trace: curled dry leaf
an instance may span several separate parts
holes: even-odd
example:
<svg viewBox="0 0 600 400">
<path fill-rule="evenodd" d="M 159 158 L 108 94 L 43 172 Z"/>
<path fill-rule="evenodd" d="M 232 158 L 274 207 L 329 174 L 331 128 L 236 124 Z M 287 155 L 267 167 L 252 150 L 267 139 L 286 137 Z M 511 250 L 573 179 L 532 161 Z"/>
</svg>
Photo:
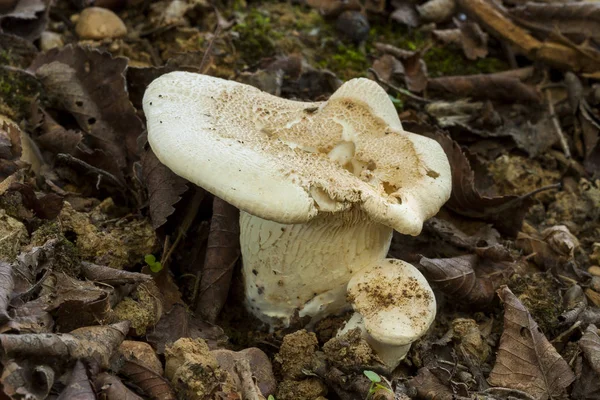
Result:
<svg viewBox="0 0 600 400">
<path fill-rule="evenodd" d="M 237 208 L 214 196 L 213 205 L 213 212 L 211 221 L 205 260 L 203 267 L 196 310 L 203 318 L 210 322 L 215 321 L 226 301 L 235 265 L 240 257 L 239 242 L 239 213 Z"/>
<path fill-rule="evenodd" d="M 8 192 L 19 192 L 21 196 L 21 202 L 24 207 L 32 211 L 34 216 L 42 219 L 53 220 L 58 216 L 63 206 L 63 199 L 58 195 L 54 193 L 48 193 L 38 197 L 34 191 L 33 187 L 28 184 L 14 183 L 9 187 Z"/>
<path fill-rule="evenodd" d="M 182 195 L 188 190 L 188 182 L 174 173 L 160 162 L 148 145 L 143 154 L 141 162 L 142 168 L 142 178 L 148 193 L 149 210 L 153 228 L 157 229 L 166 223 L 168 217 L 173 214 L 175 210 L 174 205 L 181 200 Z"/>
<path fill-rule="evenodd" d="M 67 385 L 60 394 L 56 400 L 95 400 L 96 396 L 88 377 L 87 371 L 85 366 L 81 360 L 77 360 L 72 370 L 68 380 Z"/>
<path fill-rule="evenodd" d="M 3 11 L 0 15 L 0 30 L 4 32 L 13 34 L 27 39 L 31 41 L 37 39 L 44 30 L 48 22 L 48 16 L 52 2 L 49 0 L 17 0 L 15 5 L 8 11 Z"/>
<path fill-rule="evenodd" d="M 449 386 L 445 385 L 437 376 L 432 373 L 428 367 L 423 367 L 419 369 L 418 374 L 409 381 L 408 386 L 416 389 L 418 397 L 429 400 L 451 400 L 460 399 L 461 397 L 456 395 Z"/>
<path fill-rule="evenodd" d="M 71 114 L 84 134 L 84 140 L 87 147 L 94 150 L 100 150 L 107 154 L 108 160 L 104 160 L 106 165 L 115 165 L 121 169 L 131 166 L 137 158 L 137 139 L 142 131 L 142 123 L 128 97 L 125 75 L 128 61 L 124 58 L 113 58 L 110 54 L 89 48 L 69 45 L 61 49 L 53 49 L 37 57 L 30 68 L 42 82 L 50 98 L 54 99 L 58 108 Z"/>
<path fill-rule="evenodd" d="M 518 79 L 501 74 L 480 74 L 476 75 L 442 77 L 430 79 L 427 87 L 432 90 L 446 92 L 462 98 L 467 97 L 495 100 L 511 103 L 517 102 L 528 104 L 535 104 L 540 102 L 540 95 L 534 88 L 522 82 Z"/>
<path fill-rule="evenodd" d="M 543 334 L 525 307 L 507 286 L 500 288 L 498 293 L 505 306 L 504 329 L 501 337 L 495 365 L 489 376 L 489 382 L 493 385 L 521 390 L 531 395 L 537 400 L 545 400 L 560 396 L 575 379 L 574 375 L 569 366 Z"/>
<path fill-rule="evenodd" d="M 10 317 L 8 313 L 8 308 L 10 299 L 12 295 L 14 284 L 12 273 L 12 264 L 9 263 L 3 260 L 0 260 L 0 325 L 2 325 L 9 321 Z"/>
<path fill-rule="evenodd" d="M 509 259 L 498 261 L 472 254 L 450 258 L 431 259 L 424 257 L 420 260 L 420 269 L 429 281 L 451 298 L 474 306 L 484 306 L 490 303 L 494 298 L 496 289 L 514 272 L 511 267 L 513 263 Z"/>
<path fill-rule="evenodd" d="M 160 375 L 148 368 L 138 363 L 131 361 L 126 361 L 119 371 L 119 373 L 127 377 L 127 379 L 141 389 L 150 399 L 157 400 L 175 400 L 176 398 L 169 382 Z"/>
<path fill-rule="evenodd" d="M 506 42 L 530 58 L 544 62 L 553 67 L 580 72 L 592 73 L 600 71 L 600 52 L 587 44 L 577 45 L 568 42 L 568 38 L 562 37 L 560 42 L 550 41 L 542 42 L 535 38 L 527 31 L 514 24 L 506 14 L 505 10 L 497 3 L 485 0 L 457 0 L 459 7 L 482 26 L 485 30 L 502 41 Z"/>
<path fill-rule="evenodd" d="M 577 238 L 571 234 L 566 226 L 561 225 L 552 227 L 546 229 L 539 234 L 532 232 L 527 234 L 520 231 L 515 242 L 516 246 L 523 251 L 525 255 L 533 254 L 533 259 L 536 264 L 546 270 L 556 270 L 568 261 L 572 259 L 575 248 L 579 246 Z"/>
<path fill-rule="evenodd" d="M 483 58 L 487 56 L 488 52 L 487 44 L 488 40 L 488 36 L 480 27 L 476 22 L 470 21 L 461 21 L 455 18 L 454 22 L 458 26 L 461 36 L 461 44 L 466 58 L 470 60 L 475 60 L 478 58 Z"/>
<path fill-rule="evenodd" d="M 515 236 L 520 229 L 526 212 L 533 203 L 532 197 L 536 191 L 523 196 L 510 195 L 493 197 L 482 196 L 475 186 L 475 176 L 468 159 L 462 151 L 459 145 L 443 132 L 430 126 L 411 123 L 403 123 L 406 130 L 426 136 L 438 141 L 444 150 L 450 162 L 452 174 L 452 191 L 450 200 L 444 206 L 459 214 L 467 217 L 484 220 L 493 223 L 498 230 L 508 235 Z"/>
<path fill-rule="evenodd" d="M 95 376 L 94 381 L 95 389 L 98 394 L 107 400 L 142 400 L 142 398 L 133 392 L 123 384 L 121 380 L 117 377 L 104 372 Z"/>
<path fill-rule="evenodd" d="M 409 1 L 394 0 L 392 3 L 394 10 L 390 16 L 392 20 L 409 27 L 414 28 L 418 27 L 421 23 L 419 14 L 413 2 Z"/>
<path fill-rule="evenodd" d="M 571 395 L 573 399 L 582 400 L 590 400 L 600 398 L 600 339 L 597 327 L 593 324 L 589 324 L 578 344 L 584 356 L 579 357 L 576 366 L 577 381 L 575 381 Z"/>
<path fill-rule="evenodd" d="M 510 9 L 509 14 L 518 23 L 539 33 L 550 35 L 557 30 L 562 34 L 575 40 L 581 41 L 587 38 L 591 38 L 598 43 L 600 42 L 600 5 L 595 2 L 575 2 L 543 3 L 529 2 L 521 6 Z"/>
<path fill-rule="evenodd" d="M 35 365 L 31 362 L 26 360 L 24 361 L 6 360 L 3 364 L 2 374 L 0 378 L 2 385 L 2 393 L 10 398 L 43 399 L 47 398 L 57 378 L 53 369 L 47 365 Z"/>
<path fill-rule="evenodd" d="M 103 283 L 111 286 L 129 284 L 134 284 L 146 282 L 153 278 L 149 275 L 121 270 L 120 270 L 87 262 L 82 262 L 81 267 L 81 273 L 83 277 L 90 281 Z"/>
<path fill-rule="evenodd" d="M 85 327 L 77 329 L 68 334 L 24 334 L 20 335 L 0 334 L 0 345 L 5 356 L 18 359 L 26 359 L 32 357 L 45 357 L 58 358 L 64 360 L 74 360 L 82 358 L 92 358 L 104 368 L 109 367 L 109 359 L 120 344 L 129 330 L 129 321 L 125 321 L 110 325 Z"/>
</svg>

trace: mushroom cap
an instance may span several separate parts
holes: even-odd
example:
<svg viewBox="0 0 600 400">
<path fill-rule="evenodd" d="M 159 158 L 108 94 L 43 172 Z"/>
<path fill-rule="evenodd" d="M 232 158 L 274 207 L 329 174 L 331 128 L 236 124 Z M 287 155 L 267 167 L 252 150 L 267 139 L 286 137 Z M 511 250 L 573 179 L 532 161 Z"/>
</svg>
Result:
<svg viewBox="0 0 600 400">
<path fill-rule="evenodd" d="M 143 103 L 147 121 L 149 143 L 160 161 L 176 173 L 250 214 L 272 221 L 289 224 L 304 223 L 323 213 L 339 212 L 353 208 L 365 211 L 371 219 L 407 234 L 419 234 L 424 220 L 434 215 L 449 197 L 451 188 L 450 166 L 440 145 L 431 139 L 404 131 L 394 107 L 385 91 L 373 81 L 361 78 L 346 82 L 325 102 L 301 102 L 281 99 L 244 84 L 203 75 L 184 72 L 171 72 L 153 81 L 146 90 Z"/>
<path fill-rule="evenodd" d="M 354 310 L 362 316 L 365 329 L 373 339 L 384 344 L 395 345 L 405 345 L 410 344 L 426 332 L 435 318 L 436 310 L 436 303 L 434 294 L 424 276 L 412 265 L 401 260 L 391 259 L 385 259 L 373 268 L 366 268 L 356 273 L 348 283 L 347 290 L 349 301 L 353 306 Z"/>
</svg>

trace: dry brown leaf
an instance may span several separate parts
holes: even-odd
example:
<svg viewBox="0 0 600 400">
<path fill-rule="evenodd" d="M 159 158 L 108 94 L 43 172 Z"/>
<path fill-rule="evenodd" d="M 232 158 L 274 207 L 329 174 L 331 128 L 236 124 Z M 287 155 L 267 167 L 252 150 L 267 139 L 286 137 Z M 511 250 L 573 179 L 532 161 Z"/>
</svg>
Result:
<svg viewBox="0 0 600 400">
<path fill-rule="evenodd" d="M 598 42 L 600 41 L 600 5 L 595 2 L 586 1 L 584 2 L 545 3 L 529 2 L 521 6 L 510 9 L 509 14 L 520 24 L 528 28 L 538 32 L 547 34 L 557 30 L 564 35 L 580 41 L 586 38 L 591 38 Z"/>
<path fill-rule="evenodd" d="M 2 394 L 12 399 L 32 399 L 39 400 L 47 398 L 57 378 L 53 369 L 47 365 L 36 365 L 29 360 L 22 361 L 6 360 L 3 364 L 2 375 L 0 378 L 2 385 Z"/>
<path fill-rule="evenodd" d="M 492 197 L 482 196 L 475 186 L 475 176 L 468 159 L 462 151 L 459 145 L 443 132 L 429 126 L 406 122 L 404 126 L 407 131 L 418 133 L 436 140 L 443 148 L 449 160 L 452 174 L 452 191 L 450 200 L 444 206 L 463 216 L 484 220 L 493 223 L 498 230 L 514 237 L 519 231 L 526 212 L 533 203 L 532 196 L 535 192 L 522 196 L 511 195 Z"/>
<path fill-rule="evenodd" d="M 426 89 L 428 82 L 427 67 L 424 60 L 421 57 L 421 53 L 417 52 L 412 56 L 401 60 L 402 64 L 404 68 L 404 72 L 406 87 L 411 91 L 419 93 Z"/>
<path fill-rule="evenodd" d="M 96 396 L 88 377 L 86 368 L 81 360 L 77 360 L 72 370 L 68 380 L 67 385 L 60 394 L 56 400 L 96 400 Z"/>
<path fill-rule="evenodd" d="M 498 261 L 472 254 L 450 258 L 431 259 L 424 257 L 420 260 L 420 269 L 429 281 L 437 287 L 451 299 L 479 307 L 487 305 L 494 299 L 496 289 L 511 275 L 513 262 L 507 259 Z"/>
<path fill-rule="evenodd" d="M 390 16 L 391 20 L 392 20 L 409 27 L 414 28 L 418 27 L 421 23 L 420 18 L 414 3 L 411 1 L 393 0 L 392 5 L 394 9 Z"/>
<path fill-rule="evenodd" d="M 487 31 L 499 39 L 508 43 L 522 53 L 530 58 L 544 62 L 551 66 L 562 69 L 567 69 L 577 72 L 593 73 L 600 70 L 600 52 L 588 46 L 579 47 L 570 43 L 557 42 L 551 41 L 542 42 L 535 38 L 526 31 L 517 26 L 506 16 L 506 12 L 496 3 L 489 0 L 457 0 L 459 6 L 471 17 L 475 20 Z"/>
<path fill-rule="evenodd" d="M 515 102 L 529 104 L 536 104 L 540 102 L 540 96 L 534 87 L 528 85 L 515 78 L 509 77 L 502 74 L 477 74 L 479 75 L 459 76 L 449 76 L 430 79 L 428 85 L 428 89 L 438 91 L 446 92 L 462 98 L 466 97 L 479 98 L 501 101 L 511 103 Z"/>
<path fill-rule="evenodd" d="M 544 335 L 525 307 L 506 285 L 500 289 L 498 293 L 505 306 L 504 329 L 501 337 L 495 365 L 489 377 L 489 384 L 521 390 L 531 395 L 537 400 L 544 400 L 560 396 L 575 379 L 574 375 L 566 361 L 561 357 Z"/>
<path fill-rule="evenodd" d="M 584 356 L 579 356 L 575 367 L 576 371 L 577 379 L 574 384 L 571 395 L 573 399 L 580 400 L 592 400 L 600 398 L 600 339 L 597 327 L 593 324 L 589 324 L 578 344 Z"/>
<path fill-rule="evenodd" d="M 435 375 L 427 367 L 419 368 L 418 374 L 408 382 L 408 386 L 416 389 L 418 397 L 428 400 L 462 400 L 464 397 L 456 395 L 449 386 L 447 386 Z"/>
<path fill-rule="evenodd" d="M 113 58 L 110 54 L 93 49 L 70 45 L 60 49 L 53 49 L 37 57 L 30 68 L 42 82 L 49 96 L 54 99 L 57 107 L 71 114 L 85 135 L 84 139 L 88 148 L 104 151 L 110 158 L 104 163 L 115 165 L 121 169 L 132 166 L 133 162 L 137 160 L 137 139 L 142 132 L 142 123 L 128 97 L 125 75 L 128 61 L 124 58 Z M 103 167 L 95 164 L 99 168 Z"/>
<path fill-rule="evenodd" d="M 152 400 L 175 400 L 176 398 L 170 384 L 166 379 L 142 365 L 132 361 L 126 361 L 119 372 L 128 378 L 128 380 L 138 387 Z"/>
<path fill-rule="evenodd" d="M 148 194 L 149 210 L 153 228 L 157 229 L 166 223 L 168 217 L 173 214 L 175 210 L 174 205 L 181 200 L 182 195 L 188 190 L 188 182 L 184 179 L 174 173 L 160 162 L 148 145 L 142 156 L 142 173 L 143 181 L 147 189 Z"/>
<path fill-rule="evenodd" d="M 74 360 L 82 358 L 92 358 L 104 368 L 108 368 L 110 358 L 123 340 L 129 329 L 129 321 L 124 321 L 115 324 L 80 328 L 75 330 L 68 334 L 24 334 L 18 335 L 0 334 L 0 344 L 4 355 L 18 359 L 26 359 L 30 357 L 46 357 L 59 358 L 63 360 Z"/>
<path fill-rule="evenodd" d="M 147 282 L 153 278 L 149 275 L 121 270 L 120 270 L 87 262 L 82 262 L 81 267 L 81 273 L 84 278 L 91 281 L 103 283 L 111 286 L 129 284 L 133 284 Z"/>
<path fill-rule="evenodd" d="M 205 260 L 203 267 L 196 310 L 203 318 L 210 322 L 215 321 L 226 301 L 235 265 L 240 257 L 239 240 L 239 213 L 238 209 L 217 197 L 214 197 L 213 206 L 213 212 L 211 221 Z"/>
<path fill-rule="evenodd" d="M 461 44 L 466 58 L 470 60 L 475 60 L 479 58 L 485 58 L 488 53 L 487 43 L 488 41 L 488 35 L 482 31 L 480 27 L 476 22 L 470 21 L 461 21 L 455 18 L 454 22 L 458 27 L 461 34 Z"/>
<path fill-rule="evenodd" d="M 126 387 L 118 377 L 105 373 L 100 373 L 94 377 L 94 381 L 96 392 L 106 400 L 141 400 L 143 399 Z"/>
<path fill-rule="evenodd" d="M 31 41 L 37 39 L 44 30 L 48 22 L 48 18 L 49 12 L 52 2 L 48 0 L 17 0 L 15 6 L 6 11 L 0 13 L 0 29 L 4 32 L 13 34 L 27 39 Z"/>
<path fill-rule="evenodd" d="M 0 325 L 4 324 L 10 320 L 10 315 L 9 317 L 8 310 L 9 302 L 13 292 L 14 284 L 12 273 L 12 264 L 9 263 L 3 260 L 0 260 Z"/>
</svg>

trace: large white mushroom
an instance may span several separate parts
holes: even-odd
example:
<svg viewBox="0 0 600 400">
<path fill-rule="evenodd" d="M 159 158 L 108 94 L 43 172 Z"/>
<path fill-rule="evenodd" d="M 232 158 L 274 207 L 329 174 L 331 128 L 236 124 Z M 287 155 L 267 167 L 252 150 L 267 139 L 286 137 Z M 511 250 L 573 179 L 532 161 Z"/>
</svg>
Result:
<svg viewBox="0 0 600 400">
<path fill-rule="evenodd" d="M 444 152 L 436 141 L 404 131 L 393 104 L 383 89 L 373 81 L 361 78 L 346 82 L 325 102 L 308 103 L 281 99 L 247 85 L 198 74 L 174 72 L 162 76 L 151 83 L 144 96 L 144 109 L 147 120 L 149 143 L 160 161 L 177 174 L 202 187 L 240 209 L 241 244 L 246 295 L 249 309 L 255 316 L 273 326 L 286 325 L 296 313 L 316 319 L 339 312 L 348 306 L 346 297 L 347 285 L 356 273 L 364 274 L 384 263 L 393 231 L 413 235 L 419 234 L 426 219 L 434 215 L 449 197 L 451 188 L 450 166 Z M 385 263 L 388 269 L 420 275 L 410 264 Z M 435 301 L 424 310 L 427 329 L 435 314 Z M 417 282 L 428 291 L 429 287 L 423 277 Z M 397 330 L 403 331 L 402 322 L 398 319 Z M 362 310 L 353 304 L 359 314 Z"/>
</svg>

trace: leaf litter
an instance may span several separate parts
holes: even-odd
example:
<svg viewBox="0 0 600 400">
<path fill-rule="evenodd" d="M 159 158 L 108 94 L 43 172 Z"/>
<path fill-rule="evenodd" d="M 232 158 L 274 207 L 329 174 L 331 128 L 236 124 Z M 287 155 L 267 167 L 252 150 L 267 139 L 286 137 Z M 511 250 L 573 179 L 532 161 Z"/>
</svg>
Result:
<svg viewBox="0 0 600 400">
<path fill-rule="evenodd" d="M 389 255 L 414 263 L 433 285 L 439 305 L 435 323 L 393 374 L 379 374 L 399 398 L 450 399 L 593 399 L 599 397 L 600 251 L 600 149 L 598 4 L 591 2 L 538 3 L 506 0 L 357 1 L 311 0 L 301 4 L 243 1 L 212 4 L 201 1 L 95 1 L 93 6 L 111 8 L 128 32 L 94 41 L 78 38 L 80 13 L 92 3 L 16 0 L 0 3 L 0 338 L 3 394 L 10 398 L 168 399 L 177 397 L 226 399 L 338 399 L 392 398 L 389 391 L 370 392 L 370 382 L 362 371 L 380 371 L 369 345 L 356 334 L 332 339 L 345 316 L 333 317 L 307 327 L 299 317 L 289 329 L 267 332 L 246 314 L 240 282 L 237 210 L 172 173 L 156 159 L 146 142 L 141 100 L 146 86 L 159 75 L 176 70 L 199 72 L 247 83 L 279 96 L 306 101 L 324 100 L 346 79 L 365 75 L 379 82 L 391 96 L 406 129 L 439 141 L 449 157 L 453 179 L 452 198 L 416 238 L 395 234 Z M 163 270 L 153 273 L 143 261 L 152 256 Z"/>
</svg>

